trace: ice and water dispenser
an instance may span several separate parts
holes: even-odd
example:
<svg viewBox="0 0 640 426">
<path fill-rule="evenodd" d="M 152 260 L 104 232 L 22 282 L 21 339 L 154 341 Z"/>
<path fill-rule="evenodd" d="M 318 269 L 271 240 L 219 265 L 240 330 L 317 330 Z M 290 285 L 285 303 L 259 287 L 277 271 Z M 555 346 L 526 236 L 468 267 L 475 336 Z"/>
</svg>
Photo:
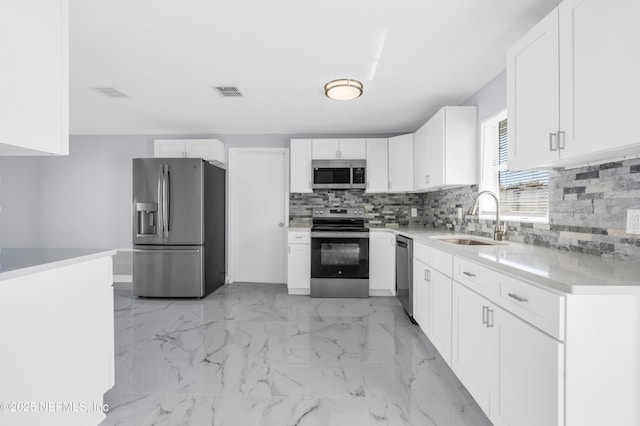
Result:
<svg viewBox="0 0 640 426">
<path fill-rule="evenodd" d="M 137 221 L 137 236 L 153 235 L 157 235 L 158 204 L 153 202 L 149 203 L 136 203 Z"/>
</svg>

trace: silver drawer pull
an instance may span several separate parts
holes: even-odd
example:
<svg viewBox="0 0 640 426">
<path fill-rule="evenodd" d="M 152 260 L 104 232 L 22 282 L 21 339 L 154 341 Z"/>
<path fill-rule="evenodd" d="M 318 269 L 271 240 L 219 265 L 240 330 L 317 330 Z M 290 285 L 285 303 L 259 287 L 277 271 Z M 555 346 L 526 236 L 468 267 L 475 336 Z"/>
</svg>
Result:
<svg viewBox="0 0 640 426">
<path fill-rule="evenodd" d="M 519 297 L 517 294 L 513 293 L 508 293 L 508 296 L 520 302 L 526 302 L 529 301 L 525 298 Z"/>
<path fill-rule="evenodd" d="M 472 277 L 472 278 L 476 276 L 475 274 L 465 271 L 462 273 L 467 276 Z"/>
<path fill-rule="evenodd" d="M 483 306 L 482 313 L 482 324 L 485 325 L 487 324 L 488 320 L 488 310 L 489 310 L 488 306 Z"/>
</svg>

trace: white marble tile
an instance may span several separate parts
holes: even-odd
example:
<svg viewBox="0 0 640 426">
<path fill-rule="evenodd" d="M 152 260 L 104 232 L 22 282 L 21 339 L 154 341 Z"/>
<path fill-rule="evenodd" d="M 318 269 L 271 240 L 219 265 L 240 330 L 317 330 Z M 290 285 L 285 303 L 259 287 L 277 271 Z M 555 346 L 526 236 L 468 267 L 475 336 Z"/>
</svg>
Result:
<svg viewBox="0 0 640 426">
<path fill-rule="evenodd" d="M 283 285 L 240 284 L 222 287 L 203 300 L 132 298 L 131 292 L 119 291 L 116 295 L 116 386 L 104 396 L 110 408 L 104 425 L 343 425 L 482 425 L 490 423 L 417 326 L 411 324 L 395 298 L 343 299 L 314 299 L 304 296 L 288 296 Z"/>
</svg>

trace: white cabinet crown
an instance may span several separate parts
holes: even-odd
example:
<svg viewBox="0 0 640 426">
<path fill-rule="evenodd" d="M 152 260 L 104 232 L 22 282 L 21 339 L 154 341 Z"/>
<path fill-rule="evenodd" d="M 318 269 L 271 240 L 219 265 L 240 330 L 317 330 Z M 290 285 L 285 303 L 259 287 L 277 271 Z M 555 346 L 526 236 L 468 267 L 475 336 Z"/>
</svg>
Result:
<svg viewBox="0 0 640 426">
<path fill-rule="evenodd" d="M 154 141 L 154 157 L 159 158 L 201 158 L 207 161 L 219 164 L 225 164 L 225 153 L 224 144 L 220 141 L 216 139 L 177 139 L 163 139 Z"/>
</svg>

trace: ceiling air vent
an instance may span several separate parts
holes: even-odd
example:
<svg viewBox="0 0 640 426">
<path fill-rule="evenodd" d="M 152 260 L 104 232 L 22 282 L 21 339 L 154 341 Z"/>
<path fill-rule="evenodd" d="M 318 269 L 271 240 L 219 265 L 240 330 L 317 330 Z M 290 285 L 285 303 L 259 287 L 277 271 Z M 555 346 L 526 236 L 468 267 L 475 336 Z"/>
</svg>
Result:
<svg viewBox="0 0 640 426">
<path fill-rule="evenodd" d="M 121 92 L 114 88 L 104 87 L 98 87 L 93 89 L 109 97 L 114 98 L 129 98 L 129 96 Z"/>
<path fill-rule="evenodd" d="M 215 86 L 214 88 L 219 92 L 221 96 L 226 97 L 239 97 L 243 96 L 241 92 L 239 91 L 237 87 L 231 86 Z"/>
</svg>

